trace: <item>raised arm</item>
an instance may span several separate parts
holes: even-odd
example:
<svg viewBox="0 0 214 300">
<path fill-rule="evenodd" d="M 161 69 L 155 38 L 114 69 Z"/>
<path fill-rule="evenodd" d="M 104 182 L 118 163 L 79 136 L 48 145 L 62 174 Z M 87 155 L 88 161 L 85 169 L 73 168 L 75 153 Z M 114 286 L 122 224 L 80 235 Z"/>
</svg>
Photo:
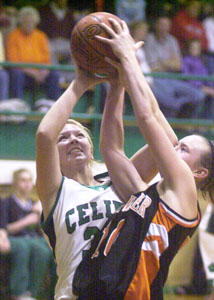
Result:
<svg viewBox="0 0 214 300">
<path fill-rule="evenodd" d="M 148 89 L 145 83 L 145 79 L 141 71 L 135 55 L 134 43 L 129 33 L 127 25 L 123 22 L 120 24 L 112 19 L 112 25 L 114 26 L 114 30 L 104 24 L 102 25 L 111 37 L 111 39 L 99 38 L 100 39 L 112 46 L 114 52 L 120 59 L 121 64 L 113 62 L 114 64 L 122 75 L 123 83 L 130 96 L 138 125 L 143 135 L 151 149 L 160 171 L 164 178 L 164 185 L 162 187 L 164 191 L 173 191 L 174 195 L 178 196 L 176 200 L 172 197 L 174 203 L 168 203 L 175 207 L 176 205 L 176 210 L 182 213 L 189 197 L 193 199 L 194 203 L 196 199 L 196 192 L 194 180 L 189 167 L 179 157 L 176 152 L 163 127 L 158 122 L 154 112 L 153 107 L 149 98 Z M 129 175 L 131 180 L 132 175 L 127 168 L 126 171 Z M 184 187 L 184 182 L 189 187 L 187 188 Z M 182 200 L 179 198 L 182 194 Z M 123 188 L 127 188 L 124 185 Z"/>
<path fill-rule="evenodd" d="M 137 191 L 142 191 L 146 186 L 142 181 L 136 169 L 132 163 L 127 157 L 124 152 L 124 140 L 123 115 L 124 89 L 122 85 L 118 83 L 115 83 L 110 85 L 105 103 L 102 121 L 101 125 L 100 140 L 100 151 L 106 164 L 111 179 L 117 192 L 122 200 L 125 202 L 128 200 L 131 195 Z"/>
<path fill-rule="evenodd" d="M 75 78 L 67 89 L 46 114 L 39 125 L 36 136 L 36 156 L 37 178 L 37 189 L 42 205 L 45 218 L 46 218 L 52 207 L 55 201 L 58 190 L 62 180 L 62 174 L 60 168 L 60 164 L 57 146 L 57 142 L 58 136 L 72 113 L 74 107 L 78 100 L 88 88 L 96 83 L 94 78 L 93 80 L 88 77 L 84 76 L 83 72 L 78 70 Z"/>
<path fill-rule="evenodd" d="M 148 183 L 154 178 L 158 171 L 158 167 L 151 150 L 148 145 L 145 145 L 131 157 L 131 160 L 141 177 L 144 182 Z M 176 136 L 173 130 L 161 111 L 160 111 L 158 103 L 147 82 L 145 80 L 141 82 L 146 96 L 150 103 L 152 111 L 160 126 L 162 126 L 168 137 L 173 145 L 176 145 L 178 141 Z M 122 115 L 122 110 L 115 114 L 118 118 L 115 122 L 119 122 L 119 114 Z M 114 117 L 110 113 L 108 118 Z M 106 133 L 103 137 L 101 133 L 101 138 L 107 136 Z M 120 119 L 122 125 L 122 116 Z M 103 120 L 103 127 L 104 123 L 105 118 Z M 110 101 L 106 101 L 107 104 Z M 113 112 L 116 109 L 112 109 Z M 114 122 L 114 120 L 110 123 Z M 105 147 L 103 150 L 105 151 Z M 112 106 L 113 107 L 113 103 Z"/>
</svg>

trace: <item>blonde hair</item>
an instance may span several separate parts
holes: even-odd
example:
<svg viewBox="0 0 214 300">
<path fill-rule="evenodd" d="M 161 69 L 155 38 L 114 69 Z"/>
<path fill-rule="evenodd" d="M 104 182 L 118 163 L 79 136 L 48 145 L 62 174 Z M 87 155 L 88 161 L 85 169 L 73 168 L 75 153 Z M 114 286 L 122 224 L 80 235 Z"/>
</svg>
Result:
<svg viewBox="0 0 214 300">
<path fill-rule="evenodd" d="M 18 180 L 21 173 L 26 172 L 30 174 L 33 179 L 32 173 L 27 169 L 23 168 L 22 168 L 20 169 L 19 169 L 13 172 L 13 184 L 16 184 Z"/>
<path fill-rule="evenodd" d="M 92 151 L 93 153 L 94 151 L 94 146 L 92 140 L 91 133 L 89 129 L 81 124 L 81 123 L 73 119 L 69 119 L 66 124 L 70 124 L 78 126 L 85 134 L 90 144 Z"/>
<path fill-rule="evenodd" d="M 18 13 L 18 16 L 17 20 L 18 24 L 22 24 L 22 21 L 25 16 L 32 16 L 34 20 L 35 25 L 38 25 L 40 22 L 40 15 L 38 11 L 38 10 L 33 7 L 29 6 L 24 6 L 26 7 L 21 8 Z"/>
<path fill-rule="evenodd" d="M 78 126 L 85 134 L 88 140 L 91 147 L 92 153 L 94 152 L 94 144 L 93 146 L 92 136 L 90 130 L 86 127 L 84 126 L 79 122 L 73 119 L 68 119 L 67 123 L 65 124 L 70 124 Z M 93 170 L 93 172 L 97 169 L 99 169 L 101 165 L 101 162 L 96 160 L 93 158 L 90 162 L 91 166 Z"/>
</svg>

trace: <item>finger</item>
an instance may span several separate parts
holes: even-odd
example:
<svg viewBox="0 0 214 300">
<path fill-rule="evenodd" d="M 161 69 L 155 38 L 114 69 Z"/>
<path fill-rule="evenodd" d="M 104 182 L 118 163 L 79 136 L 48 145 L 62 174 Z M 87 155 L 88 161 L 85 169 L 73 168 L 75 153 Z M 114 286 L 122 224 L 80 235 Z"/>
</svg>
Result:
<svg viewBox="0 0 214 300">
<path fill-rule="evenodd" d="M 144 42 L 142 41 L 140 41 L 136 43 L 135 46 L 136 51 L 137 50 L 143 46 L 144 44 Z"/>
<path fill-rule="evenodd" d="M 116 33 L 118 34 L 122 31 L 122 27 L 120 23 L 114 19 L 112 18 L 107 19 L 109 20 L 109 21 L 112 25 Z"/>
<path fill-rule="evenodd" d="M 107 44 L 111 44 L 111 39 L 105 38 L 101 36 L 97 35 L 94 36 L 95 38 L 96 39 Z"/>
<path fill-rule="evenodd" d="M 112 38 L 115 37 L 116 34 L 113 29 L 109 26 L 102 22 L 101 21 L 100 25 Z"/>
<path fill-rule="evenodd" d="M 127 24 L 124 20 L 121 20 L 121 26 L 124 31 L 129 33 L 129 28 Z"/>
</svg>

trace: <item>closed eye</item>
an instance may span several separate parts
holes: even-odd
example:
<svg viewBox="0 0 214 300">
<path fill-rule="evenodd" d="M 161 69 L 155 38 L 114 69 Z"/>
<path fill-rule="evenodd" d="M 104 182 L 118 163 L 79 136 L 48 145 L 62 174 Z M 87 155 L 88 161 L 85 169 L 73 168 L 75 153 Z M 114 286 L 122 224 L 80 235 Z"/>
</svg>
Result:
<svg viewBox="0 0 214 300">
<path fill-rule="evenodd" d="M 67 137 L 65 136 L 60 136 L 58 140 L 58 142 L 60 142 L 67 139 Z"/>
</svg>

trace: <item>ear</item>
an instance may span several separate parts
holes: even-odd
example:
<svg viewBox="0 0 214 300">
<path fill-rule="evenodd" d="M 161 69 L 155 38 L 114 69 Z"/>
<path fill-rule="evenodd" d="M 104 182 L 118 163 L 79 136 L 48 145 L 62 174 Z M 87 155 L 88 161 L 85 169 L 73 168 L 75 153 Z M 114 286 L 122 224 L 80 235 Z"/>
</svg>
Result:
<svg viewBox="0 0 214 300">
<path fill-rule="evenodd" d="M 94 160 L 93 148 L 92 150 L 91 148 L 91 160 Z"/>
<path fill-rule="evenodd" d="M 200 168 L 193 171 L 193 174 L 195 178 L 201 180 L 205 179 L 208 175 L 208 173 L 209 173 L 207 168 L 201 167 Z"/>
</svg>

